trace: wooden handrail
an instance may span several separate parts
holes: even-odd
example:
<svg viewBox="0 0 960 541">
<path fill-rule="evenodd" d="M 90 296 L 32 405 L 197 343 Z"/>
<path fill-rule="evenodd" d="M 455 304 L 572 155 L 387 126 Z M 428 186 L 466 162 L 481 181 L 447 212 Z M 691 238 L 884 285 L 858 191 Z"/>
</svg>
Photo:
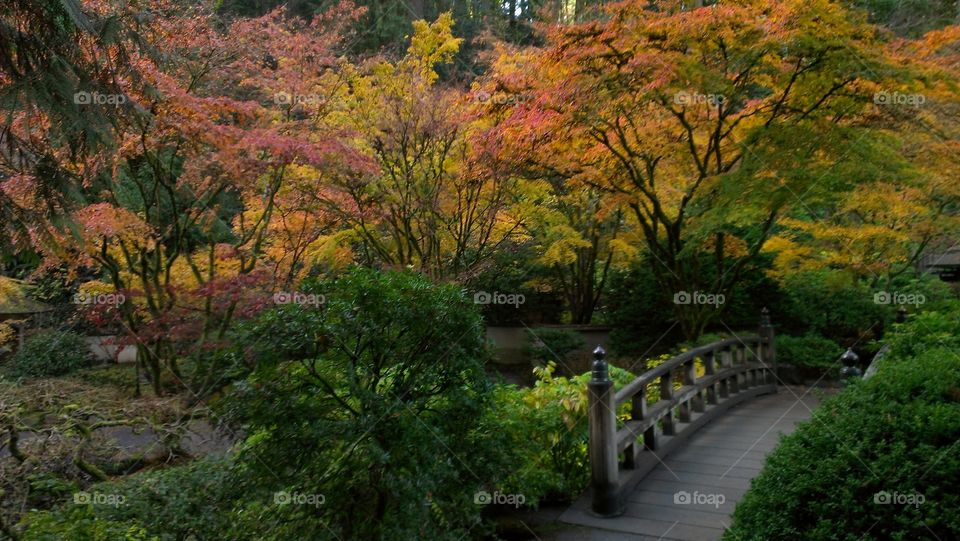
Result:
<svg viewBox="0 0 960 541">
<path fill-rule="evenodd" d="M 621 513 L 625 498 L 646 473 L 696 429 L 734 405 L 756 395 L 776 392 L 776 365 L 775 338 L 768 311 L 763 310 L 758 335 L 726 339 L 688 350 L 643 373 L 618 391 L 614 392 L 603 349 L 598 347 L 594 352 L 593 376 L 588 385 L 589 413 L 589 451 L 593 496 L 592 511 L 601 516 L 614 516 Z M 618 429 L 616 414 L 620 405 L 631 403 L 630 418 Z M 653 383 L 659 386 L 659 401 L 648 404 L 649 388 Z M 697 360 L 702 360 L 704 373 L 697 376 Z"/>
<path fill-rule="evenodd" d="M 674 370 L 685 363 L 711 353 L 733 346 L 741 344 L 747 346 L 751 344 L 757 344 L 760 340 L 758 336 L 753 335 L 741 338 L 731 338 L 712 343 L 683 352 L 654 367 L 640 375 L 616 393 L 616 405 L 618 406 L 624 403 L 637 393 L 638 389 L 646 385 L 665 374 Z"/>
</svg>

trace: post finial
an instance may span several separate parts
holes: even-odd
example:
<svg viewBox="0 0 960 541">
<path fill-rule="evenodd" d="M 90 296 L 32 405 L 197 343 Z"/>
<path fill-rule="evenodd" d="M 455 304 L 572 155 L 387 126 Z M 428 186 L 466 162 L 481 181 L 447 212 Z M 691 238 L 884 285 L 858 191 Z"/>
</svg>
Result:
<svg viewBox="0 0 960 541">
<path fill-rule="evenodd" d="M 763 307 L 761 311 L 761 315 L 760 322 L 761 326 L 770 326 L 771 324 L 770 313 L 767 307 Z"/>
<path fill-rule="evenodd" d="M 608 366 L 606 360 L 605 361 L 606 352 L 603 347 L 598 345 L 593 351 L 594 359 L 592 370 L 592 379 L 596 381 L 607 381 L 609 378 Z"/>
</svg>

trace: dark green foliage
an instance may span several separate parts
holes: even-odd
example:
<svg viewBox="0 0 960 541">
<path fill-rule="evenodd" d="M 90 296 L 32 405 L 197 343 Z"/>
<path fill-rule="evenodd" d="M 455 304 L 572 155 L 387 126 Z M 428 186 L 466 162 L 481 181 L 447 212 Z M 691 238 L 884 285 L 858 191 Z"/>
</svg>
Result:
<svg viewBox="0 0 960 541">
<path fill-rule="evenodd" d="M 674 324 L 675 316 L 671 295 L 667 295 L 658 284 L 649 265 L 636 265 L 629 269 L 612 272 L 605 308 L 606 320 L 613 328 L 611 335 L 611 349 L 621 356 L 639 356 L 645 354 L 655 354 L 664 352 L 683 338 L 678 326 Z"/>
<path fill-rule="evenodd" d="M 143 527 L 134 521 L 118 522 L 96 516 L 91 506 L 73 506 L 58 512 L 45 511 L 33 513 L 28 517 L 30 528 L 19 537 L 20 541 L 50 541 L 73 540 L 96 541 L 159 541 L 157 537 L 148 535 Z"/>
<path fill-rule="evenodd" d="M 89 494 L 97 493 L 111 496 L 122 503 L 118 505 L 77 505 L 71 496 L 63 507 L 57 511 L 32 513 L 23 522 L 28 526 L 24 539 L 158 539 L 164 541 L 186 539 L 191 535 L 198 539 L 237 538 L 242 535 L 254 534 L 237 523 L 244 517 L 242 513 L 233 514 L 234 505 L 241 509 L 245 498 L 251 498 L 254 493 L 236 477 L 230 459 L 212 456 L 180 466 L 138 474 L 116 482 L 101 483 L 84 490 Z M 236 533 L 230 533 L 237 524 Z"/>
<path fill-rule="evenodd" d="M 794 335 L 815 333 L 845 345 L 866 341 L 880 335 L 885 321 L 892 321 L 894 310 L 891 306 L 875 302 L 875 291 L 863 285 L 852 285 L 849 280 L 830 271 L 810 271 L 789 276 L 783 284 L 786 295 L 786 309 L 777 314 L 776 324 L 778 332 Z"/>
<path fill-rule="evenodd" d="M 242 504 L 244 498 L 256 494 L 236 477 L 231 460 L 223 457 L 211 456 L 185 465 L 129 477 L 116 484 L 107 483 L 95 486 L 89 490 L 123 495 L 125 499 L 123 506 L 96 506 L 98 515 L 117 522 L 136 522 L 145 527 L 146 531 L 165 540 L 184 539 L 193 534 L 199 539 L 211 539 L 223 536 L 238 519 L 229 512 L 234 504 Z"/>
<path fill-rule="evenodd" d="M 533 387 L 523 388 L 512 385 L 502 385 L 497 387 L 493 404 L 484 417 L 486 432 L 506 437 L 511 460 L 503 466 L 498 476 L 497 487 L 504 494 L 524 494 L 526 505 L 534 505 L 543 500 L 572 500 L 586 489 L 589 478 L 589 468 L 587 456 L 588 429 L 586 388 L 592 374 L 586 373 L 571 378 L 554 376 L 555 363 L 550 362 L 546 366 L 535 369 L 538 379 Z M 625 370 L 611 366 L 610 373 L 617 389 L 627 384 L 636 376 Z"/>
<path fill-rule="evenodd" d="M 612 347 L 618 354 L 628 356 L 657 355 L 670 351 L 679 342 L 691 342 L 684 339 L 677 321 L 676 307 L 673 302 L 674 291 L 666 291 L 658 282 L 653 272 L 651 263 L 643 263 L 611 274 L 611 283 L 606 302 L 606 319 L 614 328 L 611 334 Z M 782 292 L 774 281 L 765 276 L 762 270 L 752 268 L 744 271 L 742 280 L 725 295 L 725 301 L 716 320 L 705 330 L 711 333 L 752 332 L 758 327 L 761 310 L 766 307 L 770 310 L 775 324 L 781 323 L 785 309 Z M 704 267 L 704 276 L 709 276 L 710 266 Z"/>
<path fill-rule="evenodd" d="M 782 335 L 776 336 L 777 357 L 779 362 L 789 364 L 800 368 L 809 369 L 819 372 L 827 371 L 836 372 L 842 366 L 839 360 L 843 350 L 836 342 L 815 334 L 810 334 L 800 337 Z"/>
<path fill-rule="evenodd" d="M 539 283 L 549 279 L 549 270 L 533 262 L 537 256 L 530 246 L 513 246 L 495 254 L 494 259 L 488 271 L 482 273 L 469 283 L 467 290 L 472 299 L 475 294 L 482 292 L 490 293 L 519 294 L 524 296 L 524 302 L 518 305 L 493 303 L 478 305 L 487 325 L 496 326 L 532 326 L 538 324 L 547 324 L 562 323 L 564 304 L 560 292 L 539 290 L 531 285 L 535 282 Z"/>
<path fill-rule="evenodd" d="M 941 28 L 951 24 L 956 24 L 958 15 L 956 0 L 853 0 L 846 3 L 867 11 L 871 22 L 889 27 L 899 35 L 910 37 L 917 37 L 928 31 Z"/>
<path fill-rule="evenodd" d="M 88 348 L 82 336 L 68 331 L 42 330 L 26 339 L 23 345 L 11 359 L 11 371 L 13 375 L 23 377 L 43 377 L 64 375 L 78 369 L 89 365 Z"/>
<path fill-rule="evenodd" d="M 582 336 L 575 331 L 567 329 L 549 328 L 538 328 L 528 331 L 528 341 L 524 349 L 525 354 L 536 364 L 541 365 L 551 361 L 560 363 L 564 366 L 567 362 L 569 354 L 585 347 L 586 343 Z"/>
<path fill-rule="evenodd" d="M 261 323 L 276 332 L 257 344 L 256 351 L 266 354 L 246 382 L 237 385 L 231 411 L 249 435 L 240 458 L 248 480 L 272 494 L 277 491 L 325 497 L 323 505 L 277 505 L 272 498 L 252 499 L 247 508 L 278 537 L 364 539 L 459 539 L 478 522 L 480 508 L 472 503 L 475 491 L 494 482 L 495 456 L 503 452 L 496 435 L 478 433 L 480 413 L 489 402 L 490 387 L 483 369 L 485 349 L 482 321 L 471 300 L 456 286 L 437 286 L 416 274 L 355 269 L 342 278 L 316 284 L 327 300 L 322 308 L 298 307 L 265 315 Z"/>
<path fill-rule="evenodd" d="M 960 534 L 960 495 L 955 488 L 960 484 L 960 453 L 954 444 L 960 439 L 960 360 L 951 349 L 934 348 L 914 358 L 893 356 L 873 378 L 846 389 L 842 394 L 825 402 L 795 433 L 785 437 L 736 509 L 733 523 L 724 540 L 876 540 L 957 539 Z M 902 503 L 878 503 L 887 499 Z"/>
<path fill-rule="evenodd" d="M 894 325 L 884 338 L 891 347 L 890 352 L 891 356 L 906 358 L 921 354 L 929 350 L 943 348 L 954 349 L 960 346 L 960 303 L 954 303 L 953 309 L 941 312 L 933 311 L 928 311 L 909 316 L 907 323 L 900 325 Z"/>
</svg>

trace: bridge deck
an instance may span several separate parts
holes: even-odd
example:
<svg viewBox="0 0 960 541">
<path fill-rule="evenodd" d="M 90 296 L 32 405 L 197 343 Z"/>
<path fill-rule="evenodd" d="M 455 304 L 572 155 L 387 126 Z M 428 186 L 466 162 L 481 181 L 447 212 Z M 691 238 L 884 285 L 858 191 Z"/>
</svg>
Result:
<svg viewBox="0 0 960 541">
<path fill-rule="evenodd" d="M 612 518 L 599 518 L 589 512 L 589 497 L 581 498 L 559 518 L 563 522 L 579 526 L 560 535 L 557 541 L 636 541 L 657 539 L 692 541 L 720 539 L 736 504 L 749 486 L 750 480 L 760 472 L 766 455 L 777 445 L 779 434 L 792 432 L 797 422 L 808 418 L 819 400 L 806 388 L 781 388 L 780 393 L 758 397 L 736 407 L 691 435 L 688 443 L 668 456 L 644 478 L 630 497 L 624 515 Z"/>
</svg>

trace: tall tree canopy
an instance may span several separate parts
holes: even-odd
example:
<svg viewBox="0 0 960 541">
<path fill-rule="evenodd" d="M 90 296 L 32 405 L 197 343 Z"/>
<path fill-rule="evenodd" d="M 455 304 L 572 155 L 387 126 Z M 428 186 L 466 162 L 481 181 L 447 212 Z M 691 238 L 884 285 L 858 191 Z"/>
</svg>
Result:
<svg viewBox="0 0 960 541">
<path fill-rule="evenodd" d="M 579 184 L 605 190 L 629 209 L 643 234 L 645 250 L 665 291 L 726 295 L 777 229 L 780 218 L 809 199 L 895 174 L 904 164 L 878 141 L 886 124 L 872 117 L 875 93 L 885 88 L 908 88 L 919 65 L 905 57 L 889 60 L 886 37 L 859 14 L 828 0 L 771 2 L 743 0 L 689 10 L 680 2 L 623 2 L 609 6 L 606 20 L 552 29 L 545 47 L 502 54 L 483 88 L 488 92 L 529 97 L 511 101 L 497 124 L 501 151 L 516 164 L 533 165 Z M 716 305 L 676 303 L 676 310 L 687 336 L 696 337 L 718 313 Z"/>
</svg>

